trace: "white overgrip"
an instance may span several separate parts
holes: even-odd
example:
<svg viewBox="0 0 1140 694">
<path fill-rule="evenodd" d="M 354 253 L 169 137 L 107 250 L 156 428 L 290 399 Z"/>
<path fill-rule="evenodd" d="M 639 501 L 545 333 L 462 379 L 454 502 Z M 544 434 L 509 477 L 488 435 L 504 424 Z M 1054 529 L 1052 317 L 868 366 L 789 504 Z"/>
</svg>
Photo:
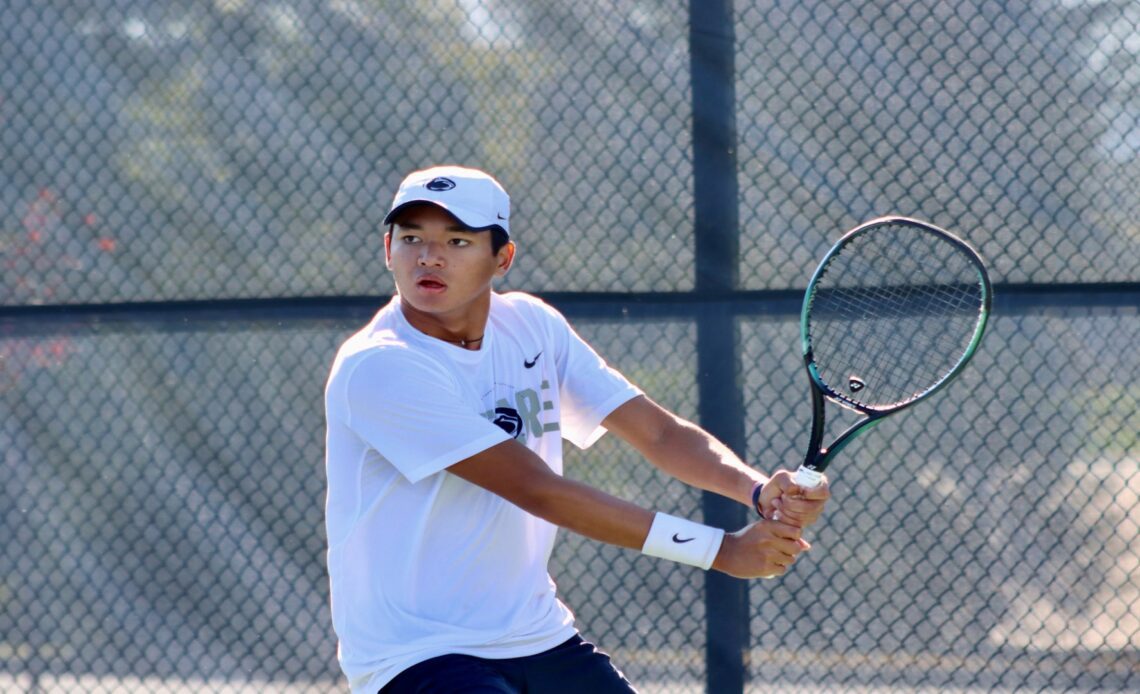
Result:
<svg viewBox="0 0 1140 694">
<path fill-rule="evenodd" d="M 794 482 L 798 485 L 805 488 L 814 488 L 821 484 L 823 473 L 809 469 L 801 465 L 797 470 L 794 477 Z"/>
</svg>

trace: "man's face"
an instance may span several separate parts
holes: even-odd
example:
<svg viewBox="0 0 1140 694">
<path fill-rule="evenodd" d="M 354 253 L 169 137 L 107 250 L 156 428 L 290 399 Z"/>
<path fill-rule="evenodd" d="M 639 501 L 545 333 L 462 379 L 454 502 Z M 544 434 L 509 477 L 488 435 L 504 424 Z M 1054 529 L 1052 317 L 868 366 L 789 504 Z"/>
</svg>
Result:
<svg viewBox="0 0 1140 694">
<path fill-rule="evenodd" d="M 506 274 L 513 259 L 514 245 L 509 243 L 496 254 L 491 253 L 491 234 L 486 231 L 468 231 L 449 213 L 433 205 L 416 205 L 401 214 L 390 234 L 385 235 L 386 264 L 393 274 L 401 299 L 417 311 L 442 318 L 453 317 L 457 318 L 475 302 L 488 299 L 493 279 Z"/>
</svg>

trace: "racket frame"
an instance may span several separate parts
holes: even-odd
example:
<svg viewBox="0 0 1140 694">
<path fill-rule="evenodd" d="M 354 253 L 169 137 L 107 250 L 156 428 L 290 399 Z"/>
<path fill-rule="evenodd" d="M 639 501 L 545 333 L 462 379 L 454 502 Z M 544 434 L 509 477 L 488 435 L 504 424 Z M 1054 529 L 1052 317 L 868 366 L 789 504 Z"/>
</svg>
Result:
<svg viewBox="0 0 1140 694">
<path fill-rule="evenodd" d="M 805 291 L 800 320 L 801 346 L 805 367 L 811 384 L 812 424 L 807 451 L 804 461 L 796 475 L 797 481 L 806 486 L 815 486 L 832 459 L 855 438 L 882 422 L 886 417 L 929 397 L 943 388 L 961 372 L 972 358 L 981 342 L 992 306 L 992 286 L 984 262 L 976 250 L 960 238 L 932 224 L 904 216 L 886 216 L 870 220 L 849 231 L 831 247 L 814 272 Z M 834 258 L 855 238 L 884 225 L 900 225 L 914 227 L 924 233 L 932 233 L 959 247 L 976 269 L 982 293 L 982 301 L 974 333 L 958 362 L 940 379 L 928 388 L 888 407 L 874 407 L 861 404 L 832 389 L 823 380 L 815 363 L 809 327 L 810 312 L 818 285 Z M 826 448 L 822 447 L 825 424 L 825 405 L 826 399 L 861 414 L 865 417 L 846 429 Z"/>
</svg>

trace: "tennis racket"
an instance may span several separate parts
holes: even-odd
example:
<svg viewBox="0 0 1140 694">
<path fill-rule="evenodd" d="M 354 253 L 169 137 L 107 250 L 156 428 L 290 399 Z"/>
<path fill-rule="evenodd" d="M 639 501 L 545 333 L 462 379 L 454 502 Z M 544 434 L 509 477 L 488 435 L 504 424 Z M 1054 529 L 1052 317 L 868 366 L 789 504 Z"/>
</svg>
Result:
<svg viewBox="0 0 1140 694">
<path fill-rule="evenodd" d="M 992 289 L 983 261 L 971 247 L 945 230 L 915 219 L 893 216 L 868 221 L 845 234 L 828 252 L 815 271 L 806 290 L 801 313 L 801 339 L 804 361 L 811 385 L 813 420 L 807 454 L 794 479 L 803 487 L 817 487 L 824 470 L 844 447 L 888 416 L 935 394 L 962 371 L 981 342 L 990 309 Z M 822 446 L 827 400 L 863 415 L 861 419 L 837 436 L 827 448 Z"/>
</svg>

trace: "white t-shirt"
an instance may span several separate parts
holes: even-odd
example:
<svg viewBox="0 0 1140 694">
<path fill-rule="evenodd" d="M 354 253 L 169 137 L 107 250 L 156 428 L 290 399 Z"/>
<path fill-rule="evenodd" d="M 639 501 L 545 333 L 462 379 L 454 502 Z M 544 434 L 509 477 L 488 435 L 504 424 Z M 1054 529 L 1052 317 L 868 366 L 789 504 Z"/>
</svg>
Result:
<svg viewBox="0 0 1140 694">
<path fill-rule="evenodd" d="M 338 658 L 354 692 L 374 693 L 404 669 L 439 654 L 462 653 L 495 659 L 531 655 L 560 644 L 575 633 L 572 612 L 558 600 L 547 567 L 557 528 L 496 495 L 447 472 L 444 468 L 513 437 L 536 453 L 555 471 L 562 474 L 562 437 L 585 449 L 605 433 L 601 420 L 640 391 L 610 367 L 571 329 L 559 312 L 528 294 L 494 294 L 481 348 L 473 352 L 423 334 L 406 322 L 397 296 L 339 349 L 326 388 L 327 439 L 326 443 L 328 563 L 333 624 L 339 639 Z"/>
</svg>

